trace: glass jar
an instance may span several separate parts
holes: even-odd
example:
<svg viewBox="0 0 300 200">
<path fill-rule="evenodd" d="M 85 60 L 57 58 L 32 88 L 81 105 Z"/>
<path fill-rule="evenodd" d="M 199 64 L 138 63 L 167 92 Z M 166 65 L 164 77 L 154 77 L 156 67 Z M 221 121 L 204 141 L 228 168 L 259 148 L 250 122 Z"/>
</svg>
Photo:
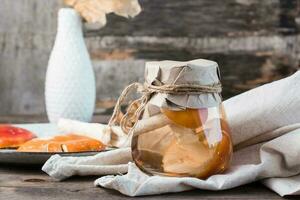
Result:
<svg viewBox="0 0 300 200">
<path fill-rule="evenodd" d="M 143 116 L 137 123 L 133 131 L 133 135 L 131 144 L 132 150 L 132 157 L 137 166 L 146 173 L 159 175 L 183 177 L 196 177 L 204 179 L 212 175 L 224 172 L 229 166 L 232 153 L 232 145 L 230 135 L 230 131 L 226 119 L 226 114 L 218 94 L 213 94 L 186 94 L 185 95 L 161 94 L 160 96 L 155 94 L 151 97 L 153 101 L 150 100 Z M 162 76 L 156 76 L 155 80 L 150 83 L 155 84 L 159 80 L 161 82 L 170 80 L 170 73 L 174 79 L 180 80 L 180 76 L 184 76 L 183 80 L 191 81 L 200 78 L 194 75 L 191 79 L 186 78 L 191 74 L 199 72 L 200 66 L 200 72 L 207 71 L 204 73 L 210 77 L 201 79 L 209 83 L 219 82 L 217 65 L 213 65 L 213 71 L 211 65 L 207 66 L 208 61 L 204 60 L 197 60 L 197 62 L 193 61 L 182 63 L 180 61 L 181 66 L 187 65 L 189 73 L 184 75 L 181 70 L 178 76 L 171 70 L 172 66 L 178 66 L 177 62 L 164 65 L 160 63 L 159 67 L 162 71 L 167 68 L 164 74 L 167 79 Z M 146 66 L 146 73 L 155 69 Z M 192 109 L 189 107 L 189 103 L 194 101 Z M 199 98 L 204 100 L 200 102 L 194 99 L 200 99 Z M 203 72 L 198 74 L 203 77 Z"/>
<path fill-rule="evenodd" d="M 232 146 L 230 136 L 230 132 L 226 120 L 224 109 L 223 110 L 221 105 L 216 107 L 195 109 L 187 109 L 180 111 L 174 111 L 167 109 L 161 109 L 161 114 L 145 119 L 145 121 L 158 120 L 163 124 L 162 127 L 154 126 L 153 130 L 147 130 L 140 133 L 138 128 L 133 135 L 132 144 L 132 153 L 134 161 L 139 168 L 148 173 L 171 176 L 189 176 L 201 178 L 206 178 L 214 174 L 222 173 L 228 168 L 232 152 Z M 142 119 L 140 123 L 144 123 Z"/>
</svg>

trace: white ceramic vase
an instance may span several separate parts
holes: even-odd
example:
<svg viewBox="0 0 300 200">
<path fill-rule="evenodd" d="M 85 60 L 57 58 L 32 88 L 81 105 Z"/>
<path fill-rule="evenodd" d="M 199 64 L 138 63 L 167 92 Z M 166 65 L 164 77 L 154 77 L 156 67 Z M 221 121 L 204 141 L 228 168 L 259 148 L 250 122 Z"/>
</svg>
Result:
<svg viewBox="0 0 300 200">
<path fill-rule="evenodd" d="M 58 27 L 57 34 L 54 46 L 50 56 L 46 77 L 45 90 L 46 109 L 49 120 L 52 123 L 56 123 L 61 118 L 65 118 L 83 121 L 87 122 L 90 121 L 94 111 L 96 91 L 95 84 L 95 76 L 89 55 L 83 38 L 81 17 L 79 15 L 74 9 L 64 8 L 59 10 L 58 19 Z"/>
</svg>

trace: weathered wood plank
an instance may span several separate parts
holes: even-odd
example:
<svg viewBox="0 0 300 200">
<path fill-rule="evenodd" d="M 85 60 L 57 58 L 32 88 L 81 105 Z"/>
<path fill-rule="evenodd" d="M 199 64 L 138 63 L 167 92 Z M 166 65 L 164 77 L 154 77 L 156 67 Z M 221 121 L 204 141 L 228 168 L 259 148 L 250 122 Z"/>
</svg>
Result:
<svg viewBox="0 0 300 200">
<path fill-rule="evenodd" d="M 264 82 L 286 76 L 298 66 L 299 54 L 300 50 L 298 30 L 300 0 L 285 1 L 281 0 L 269 0 L 265 1 L 251 0 L 228 0 L 224 1 L 194 0 L 183 1 L 177 0 L 140 0 L 144 11 L 137 18 L 130 20 L 111 15 L 110 14 L 107 27 L 99 31 L 91 30 L 86 31 L 86 42 L 92 58 L 97 78 L 97 90 L 99 105 L 102 106 L 104 102 L 115 100 L 123 88 L 130 82 L 143 80 L 143 65 L 145 61 L 166 59 L 185 60 L 196 58 L 203 58 L 216 59 L 219 63 L 223 72 L 224 94 L 226 98 L 246 90 Z M 56 29 L 56 16 L 62 0 L 47 1 L 43 0 L 2 0 L 0 10 L 0 114 L 45 114 L 44 99 L 44 79 L 49 55 L 54 41 Z M 266 78 L 265 65 L 274 66 L 277 71 L 273 75 Z M 274 59 L 281 63 L 285 63 L 286 69 L 278 71 Z M 127 76 L 117 76 L 117 74 L 124 74 Z"/>
<path fill-rule="evenodd" d="M 130 54 L 126 60 L 107 60 L 103 57 L 93 57 L 93 63 L 97 81 L 97 97 L 98 101 L 106 101 L 115 100 L 125 86 L 132 82 L 139 81 L 143 81 L 144 65 L 145 61 L 154 59 L 161 60 L 165 59 L 182 60 L 186 60 L 198 58 L 205 58 L 214 60 L 218 62 L 220 66 L 222 75 L 222 82 L 224 86 L 223 95 L 225 99 L 232 96 L 267 82 L 287 76 L 293 72 L 298 68 L 298 61 L 289 55 L 270 52 L 253 52 L 249 53 L 245 52 L 238 53 L 234 52 L 224 54 L 220 53 L 207 53 L 179 50 L 141 50 Z M 13 83 L 15 86 L 13 90 L 8 90 L 8 88 L 2 88 L 2 90 L 12 92 L 11 94 L 1 94 L 1 103 L 8 106 L 1 109 L 2 113 L 16 114 L 21 113 L 25 114 L 30 113 L 39 113 L 43 112 L 44 108 L 43 87 L 44 83 L 42 76 L 45 74 L 41 73 L 34 75 L 42 77 L 39 79 L 34 78 L 27 80 L 30 76 Z M 93 52 L 104 54 L 111 54 L 109 50 L 97 50 Z M 121 73 L 125 76 L 120 76 Z"/>
<path fill-rule="evenodd" d="M 110 191 L 105 189 L 99 188 L 90 188 L 66 189 L 62 186 L 63 187 L 51 188 L 39 188 L 17 187 L 0 187 L 1 195 L 3 199 L 16 200 L 22 199 L 27 200 L 37 199 L 40 200 L 54 200 L 61 199 L 84 200 L 97 199 L 101 198 L 103 200 L 118 200 L 133 199 L 122 195 L 114 191 Z M 266 200 L 275 200 L 284 199 L 259 185 L 253 185 L 249 186 L 246 186 L 240 189 L 236 189 L 227 191 L 216 192 L 200 191 L 201 190 L 196 191 L 184 192 L 176 194 L 168 194 L 156 196 L 152 196 L 142 197 L 143 199 L 148 200 L 199 200 L 197 199 L 206 200 L 226 200 L 230 199 L 249 200 L 265 199 Z M 296 199 L 300 197 L 289 197 L 289 199 Z"/>
<path fill-rule="evenodd" d="M 98 30 L 87 30 L 87 35 L 95 35 L 144 36 L 187 36 L 191 37 L 253 35 L 272 35 L 275 33 L 296 33 L 298 28 L 299 7 L 299 0 L 267 0 L 263 1 L 253 0 L 217 0 L 213 1 L 193 0 L 188 0 L 184 1 L 178 0 L 167 0 L 163 1 L 157 0 L 140 0 L 143 10 L 141 14 L 135 18 L 129 21 L 128 20 L 114 15 L 109 15 L 108 24 L 104 29 Z M 54 0 L 50 1 L 42 0 L 14 0 L 13 2 L 9 0 L 2 0 L 1 13 L 0 12 L 1 20 L 0 32 L 11 33 L 52 33 L 56 26 L 56 13 L 63 5 L 61 0 Z"/>
<path fill-rule="evenodd" d="M 41 34 L 46 35 L 53 34 L 56 29 L 56 18 L 58 9 L 62 6 L 62 0 L 50 0 L 52 1 L 44 0 L 16 0 L 12 1 L 8 0 L 1 0 L 0 15 L 0 33 L 7 33 L 8 35 L 14 33 L 18 33 L 20 36 L 20 40 L 23 40 L 22 34 L 29 34 L 27 33 L 36 34 Z"/>
<path fill-rule="evenodd" d="M 126 19 L 112 15 L 109 18 L 109 25 L 99 31 L 87 31 L 87 36 L 100 35 L 110 35 L 151 36 L 186 36 L 193 37 L 251 35 L 266 35 L 283 32 L 287 33 L 296 32 L 297 23 L 291 23 L 299 13 L 297 9 L 297 1 L 289 1 L 269 0 L 265 1 L 249 0 L 217 0 L 213 1 L 191 0 L 167 0 L 163 1 L 157 0 L 141 0 L 143 11 L 140 15 L 133 19 L 128 23 Z"/>
<path fill-rule="evenodd" d="M 92 58 L 97 58 L 97 53 L 94 51 L 109 50 L 120 51 L 124 53 L 124 57 L 120 57 L 119 59 L 130 59 L 135 52 L 142 51 L 183 51 L 183 56 L 186 51 L 198 53 L 224 53 L 247 52 L 249 53 L 257 51 L 268 51 L 280 53 L 286 53 L 293 54 L 290 56 L 299 56 L 300 35 L 288 36 L 278 36 L 274 35 L 272 36 L 252 36 L 230 37 L 201 37 L 197 38 L 187 37 L 158 37 L 142 36 L 134 37 L 128 36 L 124 37 L 116 36 L 90 37 L 86 38 L 86 42 L 92 56 Z M 101 58 L 109 60 L 114 58 L 112 57 L 107 57 L 104 56 Z"/>
<path fill-rule="evenodd" d="M 25 199 L 23 200 L 36 199 L 43 200 L 72 199 L 76 200 L 95 199 L 109 200 L 114 199 L 118 200 L 129 199 L 129 198 L 115 191 L 94 187 L 93 182 L 97 177 L 75 177 L 62 182 L 57 182 L 41 172 L 38 168 L 32 169 L 24 167 L 0 166 L 0 187 L 1 199 Z M 231 199 L 254 200 L 261 199 L 284 199 L 279 196 L 258 183 L 255 183 L 224 191 L 215 191 L 195 190 L 187 192 L 183 192 L 174 194 L 169 194 L 143 197 L 143 199 L 155 200 L 162 199 L 180 199 L 187 200 L 198 199 L 209 200 L 216 199 L 220 200 Z M 290 199 L 297 199 L 297 197 L 293 197 Z"/>
<path fill-rule="evenodd" d="M 298 55 L 299 49 L 298 38 L 293 36 L 285 38 L 264 38 L 227 40 L 215 39 L 217 45 L 214 47 L 213 42 L 208 42 L 203 39 L 195 39 L 190 43 L 188 39 L 182 39 L 183 42 L 176 43 L 171 39 L 167 42 L 162 39 L 155 40 L 157 43 L 139 38 L 128 39 L 118 38 L 108 40 L 107 38 L 97 39 L 93 38 L 87 39 L 92 58 L 97 80 L 97 97 L 98 101 L 108 100 L 112 99 L 115 100 L 125 86 L 130 83 L 136 81 L 143 81 L 144 62 L 148 60 L 161 60 L 165 59 L 182 60 L 186 60 L 198 58 L 205 58 L 215 60 L 219 63 L 223 77 L 224 91 L 223 96 L 227 98 L 259 85 L 248 82 L 264 77 L 266 73 L 265 69 L 267 64 L 269 68 L 267 72 L 272 72 L 267 79 L 259 84 L 274 80 L 288 75 L 297 69 L 298 65 Z M 20 65 L 12 70 L 8 67 L 0 68 L 0 78 L 1 82 L 0 86 L 1 94 L 1 113 L 6 114 L 19 114 L 44 113 L 44 80 L 46 65 L 42 65 L 41 60 L 33 65 Z M 11 58 L 7 60 L 0 60 L 0 62 L 6 66 L 12 66 L 15 58 Z M 112 50 L 114 47 L 121 46 L 126 46 L 125 50 L 120 48 L 116 51 Z M 25 49 L 23 56 L 20 60 L 25 58 L 29 60 L 30 55 L 26 56 Z M 282 62 L 287 62 L 284 69 L 280 66 Z M 258 47 L 253 47 L 252 44 L 257 44 Z M 126 76 L 118 76 L 123 73 Z M 211 51 L 215 47 L 215 52 Z M 254 50 L 259 48 L 259 52 Z M 283 70 L 277 70 L 278 67 Z M 273 68 L 276 70 L 273 74 Z"/>
<path fill-rule="evenodd" d="M 286 55 L 282 54 L 275 54 L 267 52 L 242 53 L 220 54 L 209 54 L 185 51 L 184 53 L 181 51 L 142 51 L 140 52 L 135 52 L 137 57 L 142 56 L 147 58 L 147 60 L 155 58 L 159 60 L 169 59 L 178 60 L 186 60 L 198 58 L 204 58 L 214 60 L 218 62 L 220 67 L 222 77 L 223 89 L 223 97 L 226 99 L 232 96 L 258 86 L 290 75 L 298 69 L 298 61 Z M 98 81 L 97 85 L 97 89 L 99 96 L 98 100 L 106 100 L 115 99 L 121 92 L 124 87 L 128 84 L 135 81 L 143 81 L 144 64 L 145 60 L 133 60 L 129 62 L 117 61 L 94 61 L 96 76 Z M 131 71 L 132 67 L 134 67 L 135 71 Z M 119 74 L 123 74 L 127 76 L 119 76 Z M 108 83 L 112 83 L 112 85 L 106 84 Z"/>
</svg>

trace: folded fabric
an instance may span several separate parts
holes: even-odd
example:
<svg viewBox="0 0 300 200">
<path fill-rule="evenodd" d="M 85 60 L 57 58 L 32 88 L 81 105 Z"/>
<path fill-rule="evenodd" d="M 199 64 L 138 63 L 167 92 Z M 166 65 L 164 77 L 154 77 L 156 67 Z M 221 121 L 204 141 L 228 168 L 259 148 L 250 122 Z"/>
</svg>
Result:
<svg viewBox="0 0 300 200">
<path fill-rule="evenodd" d="M 117 190 L 126 195 L 133 196 L 149 195 L 190 190 L 195 188 L 211 190 L 222 190 L 231 188 L 258 180 L 270 177 L 288 177 L 300 173 L 300 161 L 294 158 L 299 158 L 300 154 L 300 150 L 297 139 L 298 141 L 300 138 L 300 129 L 296 130 L 262 145 L 261 144 L 249 147 L 237 153 L 233 164 L 231 168 L 226 174 L 214 175 L 205 180 L 201 180 L 196 178 L 181 178 L 171 177 L 149 176 L 140 171 L 133 163 L 129 164 L 128 174 L 120 176 L 105 176 L 100 178 L 95 181 L 96 185 Z M 293 187 L 286 186 L 282 188 L 273 186 L 271 185 L 275 183 L 267 179 L 264 183 L 272 189 L 276 190 L 278 188 L 278 194 L 283 195 L 300 194 L 298 192 L 300 188 L 300 182 L 294 181 Z M 250 152 L 257 155 L 254 157 L 247 157 Z M 256 164 L 252 164 L 257 162 L 257 156 L 260 156 L 261 161 Z M 291 148 L 288 146 L 293 146 L 296 148 Z M 249 159 L 244 160 L 245 156 Z M 244 161 L 244 164 L 239 164 Z"/>
<path fill-rule="evenodd" d="M 42 170 L 49 174 L 51 176 L 59 180 L 65 179 L 74 175 L 86 176 L 91 175 L 102 175 L 117 174 L 126 173 L 128 170 L 128 162 L 131 161 L 131 152 L 130 148 L 125 148 L 121 149 L 118 149 L 100 153 L 94 156 L 80 157 L 62 157 L 57 154 L 53 156 L 49 159 L 43 167 Z"/>
<path fill-rule="evenodd" d="M 131 196 L 138 196 L 190 190 L 195 188 L 213 190 L 221 190 L 236 187 L 253 181 L 262 180 L 265 185 L 281 195 L 291 195 L 300 194 L 300 147 L 299 143 L 300 139 L 300 72 L 298 72 L 287 78 L 254 89 L 225 101 L 224 104 L 226 110 L 228 121 L 232 131 L 232 137 L 235 150 L 231 167 L 226 173 L 212 176 L 205 180 L 201 180 L 196 178 L 180 178 L 172 177 L 150 176 L 143 173 L 132 163 L 126 164 L 131 161 L 131 154 L 129 148 L 120 149 L 102 153 L 95 156 L 79 158 L 53 156 L 43 165 L 43 170 L 51 176 L 61 180 L 74 175 L 103 175 L 112 174 L 100 178 L 95 181 L 95 185 L 117 190 L 126 195 Z M 125 173 L 128 169 L 127 175 L 114 175 Z"/>
<path fill-rule="evenodd" d="M 249 140 L 252 140 L 257 137 L 264 137 L 266 140 L 275 137 L 268 133 L 278 128 L 296 123 L 300 123 L 300 70 L 290 77 L 261 86 L 244 93 L 231 98 L 224 102 L 224 106 L 226 111 L 227 117 L 231 130 L 233 143 L 236 145 L 242 145 Z"/>
</svg>

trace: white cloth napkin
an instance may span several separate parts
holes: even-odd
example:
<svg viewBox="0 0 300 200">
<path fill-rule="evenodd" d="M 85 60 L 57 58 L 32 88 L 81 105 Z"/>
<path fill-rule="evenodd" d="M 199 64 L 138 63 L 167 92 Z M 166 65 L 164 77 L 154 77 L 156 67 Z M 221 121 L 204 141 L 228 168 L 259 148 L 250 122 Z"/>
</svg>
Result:
<svg viewBox="0 0 300 200">
<path fill-rule="evenodd" d="M 51 176 L 60 180 L 67 178 L 74 175 L 110 175 L 101 177 L 95 181 L 95 185 L 107 188 L 115 189 L 128 196 L 139 196 L 184 191 L 193 189 L 222 190 L 231 188 L 251 182 L 261 180 L 268 187 L 276 192 L 280 195 L 293 195 L 300 194 L 300 71 L 289 77 L 257 88 L 232 98 L 224 102 L 229 124 L 232 131 L 232 137 L 235 148 L 232 164 L 229 170 L 224 174 L 216 175 L 212 176 L 205 180 L 201 180 L 196 178 L 184 178 L 153 176 L 146 175 L 137 168 L 131 161 L 131 153 L 129 148 L 120 149 L 102 153 L 95 156 L 75 158 L 76 157 L 61 157 L 57 155 L 50 158 L 43 167 L 43 170 Z M 128 169 L 128 174 L 120 175 L 126 173 Z"/>
</svg>

